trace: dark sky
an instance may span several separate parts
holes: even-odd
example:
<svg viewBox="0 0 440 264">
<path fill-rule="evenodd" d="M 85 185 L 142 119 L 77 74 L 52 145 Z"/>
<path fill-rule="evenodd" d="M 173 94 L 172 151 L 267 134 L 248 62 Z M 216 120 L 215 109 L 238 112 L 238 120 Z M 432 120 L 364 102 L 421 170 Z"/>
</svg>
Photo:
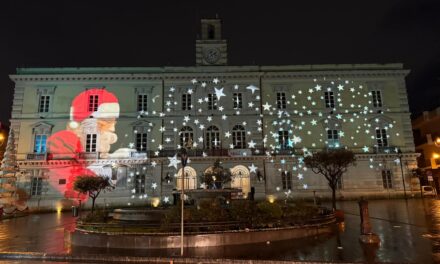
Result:
<svg viewBox="0 0 440 264">
<path fill-rule="evenodd" d="M 379 0 L 357 1 L 350 0 L 324 1 L 250 1 L 240 0 L 194 1 L 190 0 L 160 1 L 63 1 L 54 2 L 40 1 L 1 1 L 0 13 L 0 121 L 5 122 L 9 119 L 12 102 L 13 84 L 8 77 L 18 67 L 159 66 L 190 66 L 195 64 L 195 39 L 198 32 L 200 18 L 214 17 L 217 13 L 223 20 L 223 32 L 228 41 L 229 65 L 261 65 L 359 63 L 383 63 L 402 62 L 411 72 L 407 79 L 411 111 L 416 114 L 440 105 L 440 0 Z"/>
</svg>

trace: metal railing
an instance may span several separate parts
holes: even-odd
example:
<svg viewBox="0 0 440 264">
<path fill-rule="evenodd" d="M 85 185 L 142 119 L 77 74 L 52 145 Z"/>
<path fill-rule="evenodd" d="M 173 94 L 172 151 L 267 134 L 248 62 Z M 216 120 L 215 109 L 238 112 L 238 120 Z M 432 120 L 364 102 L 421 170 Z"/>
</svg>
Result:
<svg viewBox="0 0 440 264">
<path fill-rule="evenodd" d="M 26 160 L 46 160 L 47 158 L 47 153 L 27 153 L 26 156 Z"/>
</svg>

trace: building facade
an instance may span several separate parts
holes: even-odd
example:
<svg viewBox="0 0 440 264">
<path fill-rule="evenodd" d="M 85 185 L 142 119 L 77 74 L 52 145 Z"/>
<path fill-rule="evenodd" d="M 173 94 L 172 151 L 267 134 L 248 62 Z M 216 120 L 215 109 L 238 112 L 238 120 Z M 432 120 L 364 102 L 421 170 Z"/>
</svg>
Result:
<svg viewBox="0 0 440 264">
<path fill-rule="evenodd" d="M 241 189 L 243 199 L 251 194 L 257 199 L 285 199 L 318 196 L 327 197 L 330 193 L 326 180 L 307 169 L 302 162 L 304 156 L 323 149 L 346 148 L 356 152 L 357 164 L 345 174 L 339 185 L 338 196 L 348 198 L 363 196 L 389 197 L 403 194 L 404 186 L 408 194 L 419 191 L 418 180 L 412 177 L 411 170 L 415 168 L 417 155 L 414 148 L 405 82 L 406 71 L 401 64 L 308 65 L 272 66 L 227 66 L 227 41 L 222 39 L 220 19 L 202 19 L 201 38 L 196 41 L 196 66 L 189 67 L 109 68 L 20 68 L 10 77 L 15 83 L 11 125 L 16 135 L 19 185 L 29 193 L 28 203 L 31 208 L 50 209 L 68 206 L 76 200 L 75 193 L 68 194 L 74 178 L 80 174 L 92 174 L 111 178 L 116 189 L 100 196 L 98 203 L 115 206 L 173 203 L 173 190 L 180 189 L 181 169 L 178 154 L 181 148 L 188 148 L 189 162 L 184 174 L 186 189 L 207 188 L 202 177 L 218 160 L 233 174 L 229 187 Z"/>
<path fill-rule="evenodd" d="M 436 187 L 438 193 L 440 190 L 440 117 L 440 107 L 438 107 L 431 111 L 426 111 L 412 121 L 416 152 L 420 153 L 420 157 L 418 159 L 418 166 L 421 170 L 420 173 L 422 177 L 422 185 L 432 185 Z"/>
</svg>

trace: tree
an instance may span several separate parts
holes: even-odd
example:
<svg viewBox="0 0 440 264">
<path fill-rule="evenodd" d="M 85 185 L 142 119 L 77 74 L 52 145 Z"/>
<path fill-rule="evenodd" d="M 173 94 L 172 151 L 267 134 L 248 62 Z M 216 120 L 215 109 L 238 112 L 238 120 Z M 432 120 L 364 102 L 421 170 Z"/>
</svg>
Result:
<svg viewBox="0 0 440 264">
<path fill-rule="evenodd" d="M 205 184 L 207 185 L 208 189 L 212 189 L 223 188 L 224 184 L 225 184 L 230 181 L 231 181 L 231 174 L 229 169 L 225 169 L 221 166 L 221 162 L 218 158 L 214 163 L 214 165 L 209 168 L 204 175 Z"/>
<path fill-rule="evenodd" d="M 318 152 L 304 158 L 304 162 L 307 167 L 311 169 L 314 173 L 323 175 L 327 180 L 330 187 L 332 191 L 332 206 L 333 210 L 336 210 L 336 188 L 338 183 L 341 179 L 342 175 L 346 172 L 349 166 L 354 165 L 356 161 L 355 154 L 351 151 L 343 149 L 339 149 L 335 150 L 327 150 Z"/>
<path fill-rule="evenodd" d="M 0 204 L 5 206 L 5 210 L 14 211 L 18 208 L 20 210 L 26 208 L 25 203 L 26 197 L 26 193 L 21 190 L 17 190 L 16 178 L 17 168 L 15 144 L 15 138 L 14 131 L 11 127 L 9 134 L 6 148 L 2 162 L 0 170 L 1 170 L 0 179 Z"/>
<path fill-rule="evenodd" d="M 92 214 L 94 210 L 95 201 L 101 192 L 102 191 L 110 190 L 114 188 L 110 183 L 109 179 L 103 177 L 97 176 L 83 175 L 85 176 L 79 176 L 75 179 L 74 184 L 74 189 L 79 192 L 84 194 L 88 194 L 88 195 L 92 200 Z"/>
</svg>

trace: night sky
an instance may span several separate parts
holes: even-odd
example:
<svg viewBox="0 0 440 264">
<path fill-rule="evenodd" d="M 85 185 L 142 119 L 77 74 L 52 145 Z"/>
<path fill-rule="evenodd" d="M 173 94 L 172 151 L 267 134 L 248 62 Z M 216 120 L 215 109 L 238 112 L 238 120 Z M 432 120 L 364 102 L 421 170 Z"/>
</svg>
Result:
<svg viewBox="0 0 440 264">
<path fill-rule="evenodd" d="M 407 79 L 410 107 L 413 114 L 440 106 L 440 0 L 416 0 L 412 1 L 384 0 L 355 1 L 351 0 L 325 1 L 245 1 L 241 0 L 231 1 L 220 0 L 214 1 L 125 1 L 58 1 L 54 2 L 40 1 L 2 1 L 0 9 L 0 82 L 1 91 L 0 104 L 0 122 L 9 122 L 14 85 L 7 75 L 15 73 L 15 67 L 82 67 L 105 66 L 191 66 L 195 64 L 195 40 L 199 30 L 201 18 L 213 18 L 217 13 L 223 20 L 223 35 L 228 41 L 229 65 L 260 65 L 366 63 L 387 63 L 402 62 L 411 72 Z"/>
</svg>

